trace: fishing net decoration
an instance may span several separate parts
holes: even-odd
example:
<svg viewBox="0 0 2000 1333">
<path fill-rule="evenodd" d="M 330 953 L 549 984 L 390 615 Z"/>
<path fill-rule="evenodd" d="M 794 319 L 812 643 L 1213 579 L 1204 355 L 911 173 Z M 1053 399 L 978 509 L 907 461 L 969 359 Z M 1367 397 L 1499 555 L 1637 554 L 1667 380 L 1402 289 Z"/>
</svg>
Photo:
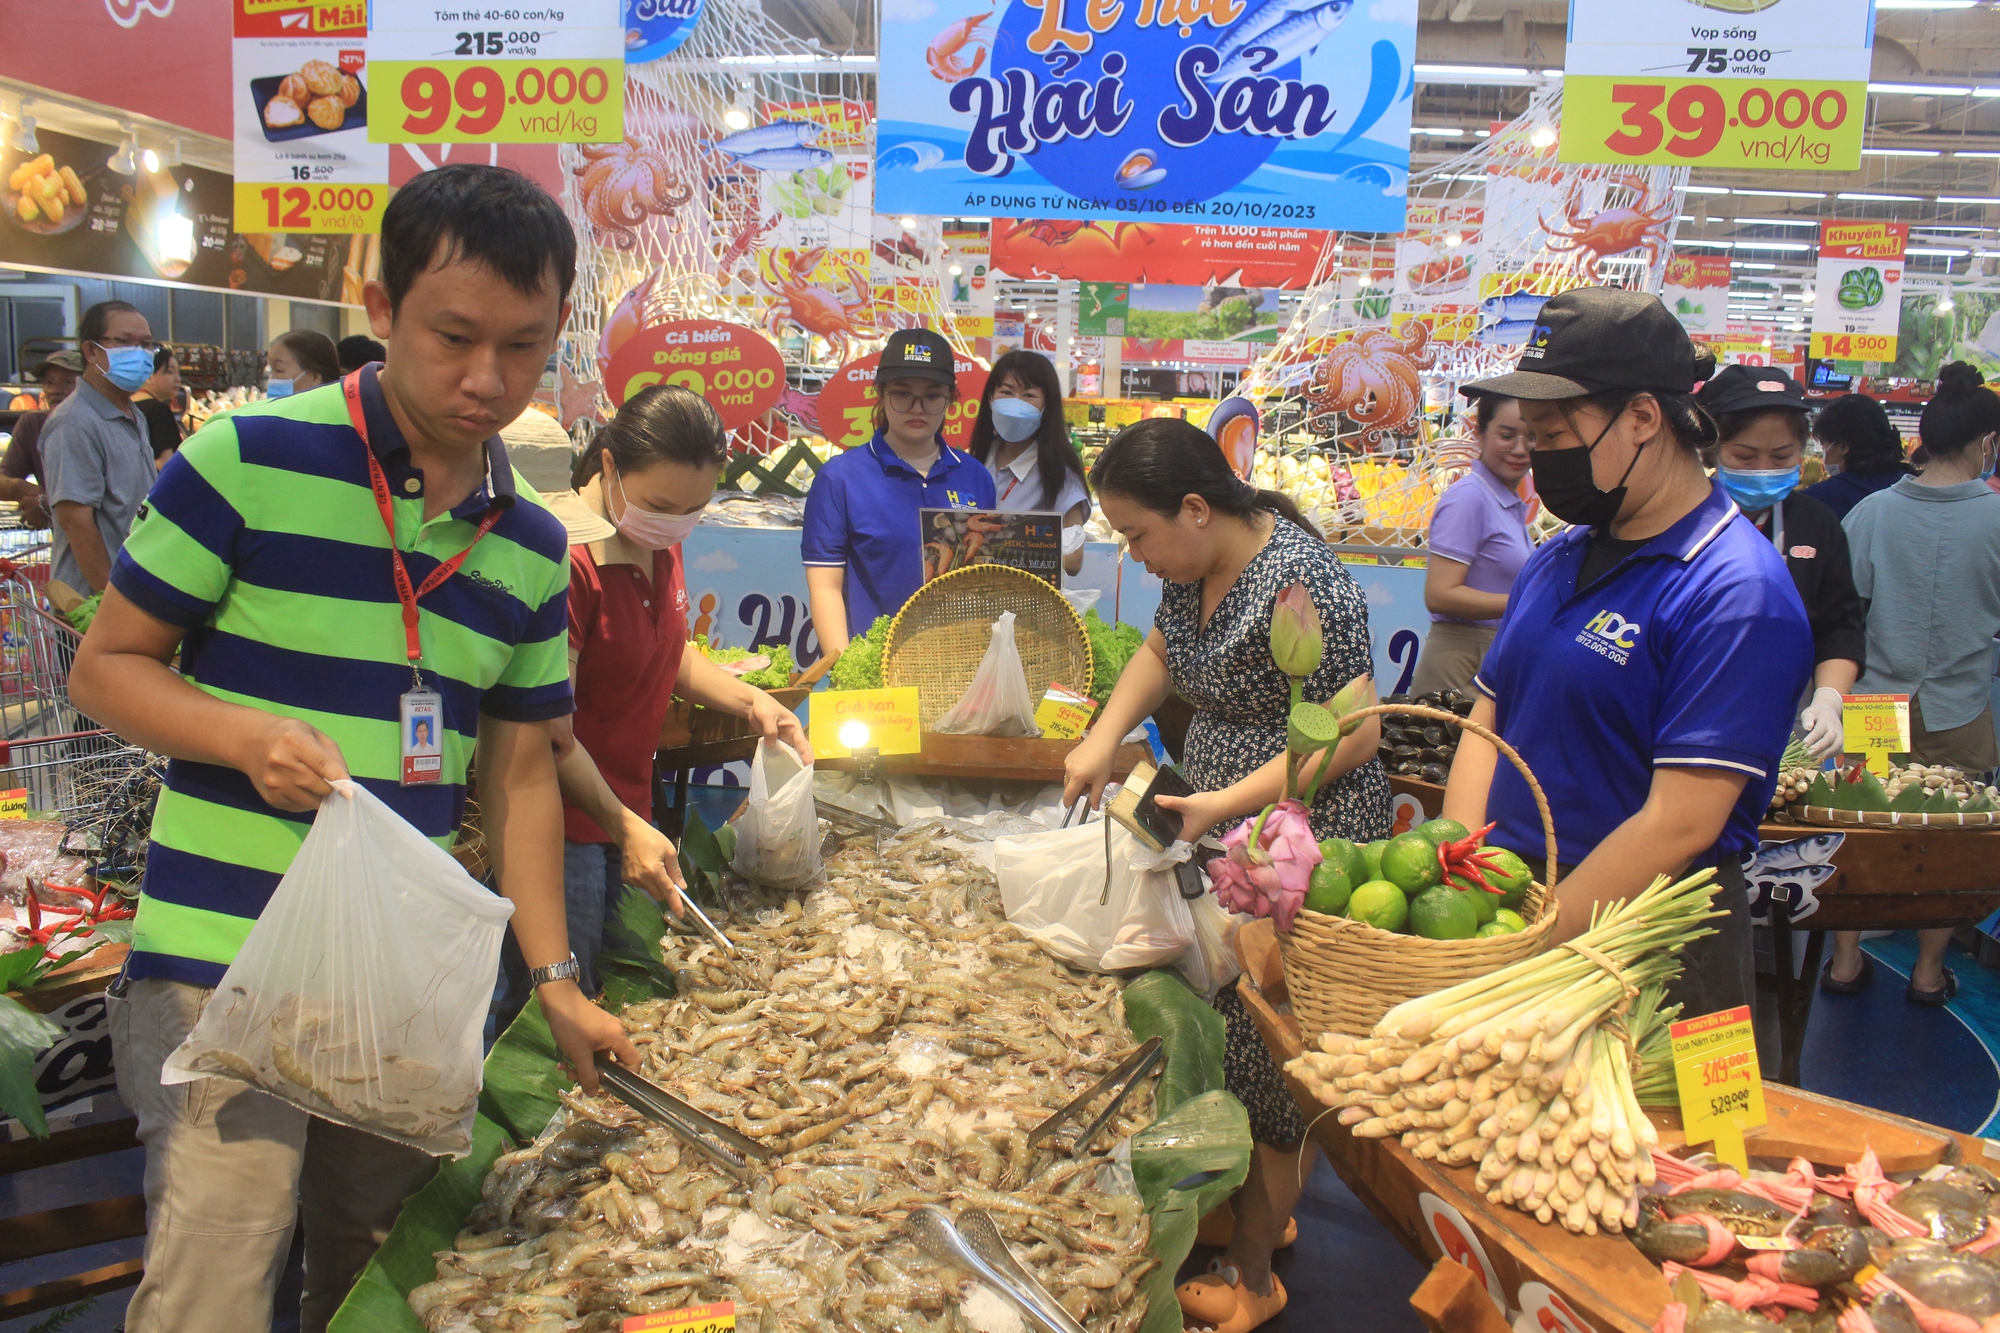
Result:
<svg viewBox="0 0 2000 1333">
<path fill-rule="evenodd" d="M 873 213 L 875 60 L 831 53 L 774 25 L 751 0 L 708 0 L 690 38 L 671 56 L 627 69 L 626 138 L 621 144 L 563 146 L 564 206 L 581 240 L 573 312 L 558 355 L 559 405 L 563 424 L 583 439 L 610 404 L 602 385 L 612 351 L 645 326 L 673 320 L 714 319 L 761 328 L 785 353 L 789 385 L 776 410 L 737 436 L 736 447 L 764 454 L 796 432 L 818 433 L 812 384 L 847 360 L 875 349 L 896 328 L 927 326 L 943 332 L 969 354 L 944 305 L 945 266 L 938 219 L 877 218 Z M 748 118 L 744 130 L 732 130 L 723 118 L 734 108 Z"/>
<path fill-rule="evenodd" d="M 1421 548 L 1437 495 L 1469 467 L 1478 451 L 1456 390 L 1461 384 L 1512 370 L 1544 299 L 1579 285 L 1612 285 L 1660 292 L 1689 175 L 1686 168 L 1568 164 L 1555 161 L 1562 92 L 1559 82 L 1537 91 L 1522 114 L 1465 153 L 1408 178 L 1409 222 L 1401 235 L 1330 232 L 1293 321 L 1243 379 L 1239 392 L 1261 401 L 1264 417 L 1255 483 L 1286 492 L 1334 541 Z M 1533 522 L 1552 523 L 1531 500 Z"/>
</svg>

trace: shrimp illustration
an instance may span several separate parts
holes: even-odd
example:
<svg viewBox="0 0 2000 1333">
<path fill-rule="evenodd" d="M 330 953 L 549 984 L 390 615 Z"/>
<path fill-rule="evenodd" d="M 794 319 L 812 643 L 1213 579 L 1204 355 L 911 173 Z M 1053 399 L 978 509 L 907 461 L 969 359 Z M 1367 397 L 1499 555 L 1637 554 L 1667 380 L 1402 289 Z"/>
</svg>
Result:
<svg viewBox="0 0 2000 1333">
<path fill-rule="evenodd" d="M 968 17 L 947 25 L 927 47 L 926 59 L 933 76 L 948 83 L 954 83 L 975 74 L 983 62 L 989 49 L 987 36 L 978 30 L 992 17 L 993 10 L 983 14 Z M 969 62 L 960 55 L 961 51 L 973 43 Z"/>
</svg>

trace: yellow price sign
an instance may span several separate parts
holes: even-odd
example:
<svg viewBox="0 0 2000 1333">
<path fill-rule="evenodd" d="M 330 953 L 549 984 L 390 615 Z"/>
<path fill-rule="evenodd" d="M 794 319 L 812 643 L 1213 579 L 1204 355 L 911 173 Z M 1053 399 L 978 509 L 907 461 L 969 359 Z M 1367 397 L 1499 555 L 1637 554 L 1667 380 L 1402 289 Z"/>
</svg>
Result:
<svg viewBox="0 0 2000 1333">
<path fill-rule="evenodd" d="M 239 231 L 269 233 L 378 233 L 391 191 L 387 184 L 371 185 L 325 184 L 277 184 L 237 181 L 234 187 L 235 226 Z"/>
<path fill-rule="evenodd" d="M 1661 78 L 1571 74 L 1565 79 L 1559 158 L 1563 162 L 1697 166 L 1745 170 L 1858 171 L 1866 95 L 1866 83 L 1726 78 Z"/>
<path fill-rule="evenodd" d="M 1888 362 L 1895 360 L 1898 340 L 1896 335 L 1815 332 L 1811 335 L 1809 355 L 1815 359 Z"/>
<path fill-rule="evenodd" d="M 1742 1131 L 1766 1123 L 1762 1084 L 1749 1005 L 1673 1023 L 1670 1027 L 1673 1061 L 1686 1141 L 1690 1144 L 1714 1141 L 1717 1157 L 1745 1172 L 1749 1169 Z"/>
<path fill-rule="evenodd" d="M 372 96 L 369 133 L 370 142 L 473 143 L 593 143 L 622 139 L 624 61 L 607 59 L 533 59 L 478 62 L 398 60 L 370 61 Z"/>
<path fill-rule="evenodd" d="M 865 690 L 828 690 L 816 692 L 809 697 L 808 733 L 816 756 L 847 759 L 857 749 L 874 748 L 880 755 L 914 754 L 922 750 L 918 691 L 914 686 Z"/>
<path fill-rule="evenodd" d="M 0 819 L 24 819 L 28 817 L 29 795 L 26 787 L 0 791 Z"/>
<path fill-rule="evenodd" d="M 1890 755 L 1910 753 L 1912 744 L 1909 696 L 1900 694 L 1843 695 L 1843 752 L 1862 755 L 1868 768 L 1879 775 L 1887 775 Z"/>
<path fill-rule="evenodd" d="M 621 1333 L 732 1333 L 736 1326 L 734 1303 L 726 1301 L 708 1305 L 685 1307 L 679 1309 L 629 1317 L 620 1324 Z"/>
</svg>

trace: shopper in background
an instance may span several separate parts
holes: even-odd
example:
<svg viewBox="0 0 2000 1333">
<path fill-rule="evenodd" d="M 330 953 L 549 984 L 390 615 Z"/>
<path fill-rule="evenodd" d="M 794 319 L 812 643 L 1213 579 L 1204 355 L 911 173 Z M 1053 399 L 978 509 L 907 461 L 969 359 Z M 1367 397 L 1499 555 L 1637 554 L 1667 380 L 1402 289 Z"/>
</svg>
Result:
<svg viewBox="0 0 2000 1333">
<path fill-rule="evenodd" d="M 401 351 L 333 391 L 250 405 L 198 431 L 164 468 L 77 656 L 70 687 L 79 710 L 173 762 L 157 805 L 131 952 L 108 1011 L 118 1085 L 147 1150 L 145 1272 L 125 1319 L 129 1332 L 267 1333 L 296 1216 L 305 1223 L 304 1333 L 321 1333 L 409 1195 L 433 1175 L 434 1161 L 410 1148 L 324 1120 L 228 1078 L 162 1085 L 161 1066 L 191 1028 L 290 864 L 332 782 L 351 777 L 443 846 L 456 834 L 474 753 L 484 832 L 556 1046 L 587 1090 L 596 1090 L 595 1052 L 639 1063 L 620 1023 L 580 993 L 567 940 L 562 889 L 562 816 L 550 722 L 572 710 L 564 647 L 568 577 L 564 526 L 516 478 L 496 432 L 527 407 L 568 313 L 577 241 L 559 205 L 526 177 L 493 166 L 452 165 L 421 173 L 396 193 L 382 220 L 382 278 L 363 290 L 372 327 Z M 441 697 L 444 768 L 437 784 L 401 786 L 400 706 L 413 681 L 395 571 L 404 551 L 416 580 L 447 572 L 414 606 L 421 681 Z"/>
<path fill-rule="evenodd" d="M 1657 877 L 1716 867 L 1716 933 L 1689 946 L 1670 994 L 1696 1016 L 1753 1002 L 1750 907 L 1739 858 L 1754 848 L 1812 660 L 1810 626 L 1784 561 L 1704 471 L 1700 452 L 1715 443 L 1717 428 L 1686 387 L 1706 380 L 1715 367 L 1656 296 L 1607 288 L 1580 288 L 1548 300 L 1517 372 L 1465 386 L 1464 393 L 1516 396 L 1532 442 L 1535 492 L 1551 513 L 1575 526 L 1540 546 L 1519 574 L 1503 624 L 1475 682 L 1480 693 L 1471 716 L 1517 749 L 1548 795 L 1559 843 L 1558 942 L 1584 932 L 1598 904 L 1633 898 Z M 1531 789 L 1492 744 L 1468 732 L 1459 739 L 1442 813 L 1473 828 L 1496 821 L 1490 844 L 1516 851 L 1545 879 L 1543 827 Z"/>
<path fill-rule="evenodd" d="M 1446 489 L 1434 507 L 1428 537 L 1430 551 L 1423 595 L 1432 623 L 1411 679 L 1411 694 L 1468 689 L 1498 629 L 1516 576 L 1535 547 L 1526 529 L 1527 505 L 1517 489 L 1529 469 L 1530 451 L 1518 404 L 1506 397 L 1480 397 L 1473 405 L 1474 432 L 1481 451 L 1468 473 Z"/>
<path fill-rule="evenodd" d="M 179 447 L 183 435 L 174 405 L 181 390 L 181 378 L 177 360 L 172 348 L 162 346 L 154 354 L 154 372 L 132 399 L 144 421 L 156 469 Z"/>
<path fill-rule="evenodd" d="M 340 372 L 343 376 L 365 365 L 383 361 L 387 355 L 383 344 L 363 335 L 352 335 L 341 339 L 335 344 Z"/>
<path fill-rule="evenodd" d="M 291 330 L 274 338 L 267 351 L 267 397 L 275 399 L 321 387 L 339 380 L 342 375 L 334 342 L 324 334 L 309 330 Z"/>
<path fill-rule="evenodd" d="M 1319 703 L 1371 674 L 1366 598 L 1344 565 L 1288 498 L 1237 479 L 1217 442 L 1190 422 L 1154 418 L 1121 430 L 1099 457 L 1091 476 L 1107 518 L 1148 572 L 1165 580 L 1155 626 L 1124 669 L 1094 728 L 1066 759 L 1064 808 L 1086 793 L 1095 805 L 1109 780 L 1118 743 L 1176 691 L 1196 709 L 1181 752 L 1183 772 L 1196 794 L 1157 802 L 1181 817 L 1183 839 L 1192 842 L 1256 812 L 1282 796 L 1291 698 L 1289 679 L 1273 661 L 1270 640 L 1274 599 L 1294 583 L 1306 586 L 1325 636 L 1321 666 L 1304 684 L 1306 698 Z M 1239 1331 L 1255 1328 L 1283 1310 L 1289 1297 L 1270 1265 L 1312 1164 L 1306 1153 L 1306 1125 L 1233 985 L 1226 985 L 1214 1002 L 1226 1022 L 1225 1085 L 1247 1108 L 1256 1146 L 1245 1185 L 1232 1199 L 1233 1229 L 1209 1272 L 1176 1289 L 1190 1319 Z M 1388 835 L 1391 819 L 1389 785 L 1376 757 L 1380 721 L 1371 718 L 1339 744 L 1309 815 L 1315 837 L 1343 836 L 1361 844 Z"/>
<path fill-rule="evenodd" d="M 992 471 L 996 493 L 995 507 L 1006 512 L 1055 512 L 1063 517 L 1063 571 L 1074 576 L 1081 571 L 1084 541 L 1083 526 L 1090 516 L 1091 504 L 1081 459 L 1072 441 L 1064 415 L 1061 380 L 1054 363 L 1038 352 L 1017 349 L 1001 356 L 991 369 L 967 451 Z"/>
<path fill-rule="evenodd" d="M 94 304 L 83 313 L 79 329 L 81 348 L 87 367 L 74 394 L 55 410 L 42 430 L 39 442 L 53 519 L 51 576 L 84 597 L 106 589 L 114 560 L 157 473 L 145 424 L 131 398 L 154 373 L 156 345 L 145 315 L 122 300 Z"/>
<path fill-rule="evenodd" d="M 1722 369 L 1701 391 L 1698 399 L 1718 424 L 1717 478 L 1738 507 L 1782 554 L 1807 614 L 1813 633 L 1813 692 L 1797 724 L 1816 763 L 1840 754 L 1843 745 L 1842 696 L 1853 691 L 1865 650 L 1865 613 L 1855 588 L 1847 541 L 1837 517 L 1807 492 L 1798 491 L 1810 406 L 1801 386 L 1777 368 L 1734 365 Z"/>
<path fill-rule="evenodd" d="M 1927 459 L 1922 471 L 1860 501 L 1845 520 L 1857 589 L 1867 608 L 1866 665 L 1856 692 L 1910 695 L 1911 759 L 1916 763 L 1949 765 L 1978 777 L 2000 765 L 1990 694 L 1992 640 L 2000 629 L 2000 497 L 1986 486 L 2000 448 L 2000 400 L 1970 364 L 1958 361 L 1945 366 L 1919 424 Z M 1918 957 L 1905 990 L 1910 1003 L 1942 1007 L 1957 991 L 1957 978 L 1943 963 L 1951 931 L 1943 928 L 1919 931 Z M 1822 985 L 1841 994 L 1866 986 L 1874 970 L 1855 932 L 1835 932 L 1835 954 L 1822 974 Z"/>
<path fill-rule="evenodd" d="M 978 460 L 947 445 L 940 428 L 957 394 L 954 349 L 939 333 L 920 329 L 893 332 L 880 356 L 876 377 L 875 435 L 866 446 L 836 454 L 821 471 L 806 497 L 802 551 L 813 623 L 823 654 L 838 658 L 854 634 L 865 634 L 878 616 L 895 614 L 924 581 L 919 509 L 992 509 L 996 501 L 992 474 Z"/>
<path fill-rule="evenodd" d="M 1844 519 L 1860 500 L 1917 471 L 1905 459 L 1903 441 L 1879 402 L 1865 394 L 1851 393 L 1833 400 L 1819 411 L 1811 430 L 1822 446 L 1827 467 L 1833 475 L 1807 488 L 1805 494 L 1828 508 L 1837 518 Z"/>
<path fill-rule="evenodd" d="M 43 468 L 39 440 L 51 412 L 72 395 L 86 366 L 80 352 L 60 350 L 28 370 L 40 382 L 42 409 L 22 413 L 16 420 L 4 457 L 0 457 L 0 499 L 13 499 L 21 504 L 23 524 L 31 528 L 49 527 L 50 520 L 43 492 Z"/>
</svg>

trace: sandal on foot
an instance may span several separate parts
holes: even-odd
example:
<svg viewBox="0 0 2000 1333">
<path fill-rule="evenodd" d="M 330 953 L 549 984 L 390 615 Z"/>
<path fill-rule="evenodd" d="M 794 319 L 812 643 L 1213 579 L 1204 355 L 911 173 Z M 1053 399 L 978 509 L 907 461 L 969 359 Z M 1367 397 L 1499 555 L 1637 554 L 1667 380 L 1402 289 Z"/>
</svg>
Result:
<svg viewBox="0 0 2000 1333">
<path fill-rule="evenodd" d="M 1196 1244 L 1225 1249 L 1234 1239 L 1235 1221 L 1232 1203 L 1226 1199 L 1220 1205 L 1202 1218 L 1198 1228 Z M 1298 1225 L 1295 1217 L 1289 1217 L 1283 1232 L 1275 1248 L 1282 1249 L 1292 1246 L 1298 1238 Z"/>
<path fill-rule="evenodd" d="M 1185 1327 L 1213 1329 L 1215 1333 L 1248 1333 L 1264 1324 L 1286 1308 L 1288 1295 L 1280 1279 L 1274 1272 L 1269 1296 L 1259 1296 L 1242 1283 L 1239 1270 L 1219 1259 L 1211 1260 L 1209 1272 L 1181 1285 L 1176 1291 L 1183 1311 Z"/>
<path fill-rule="evenodd" d="M 1941 967 L 1944 985 L 1934 990 L 1919 990 L 1912 984 L 1906 987 L 1906 1000 L 1910 1003 L 1924 1007 L 1942 1008 L 1957 994 L 1959 987 L 1958 979 L 1950 967 Z"/>
<path fill-rule="evenodd" d="M 1859 969 L 1853 978 L 1843 981 L 1833 975 L 1833 962 L 1829 961 L 1823 969 L 1819 982 L 1820 989 L 1828 993 L 1843 995 L 1857 995 L 1870 984 L 1874 975 L 1873 959 L 1863 952 Z"/>
</svg>

